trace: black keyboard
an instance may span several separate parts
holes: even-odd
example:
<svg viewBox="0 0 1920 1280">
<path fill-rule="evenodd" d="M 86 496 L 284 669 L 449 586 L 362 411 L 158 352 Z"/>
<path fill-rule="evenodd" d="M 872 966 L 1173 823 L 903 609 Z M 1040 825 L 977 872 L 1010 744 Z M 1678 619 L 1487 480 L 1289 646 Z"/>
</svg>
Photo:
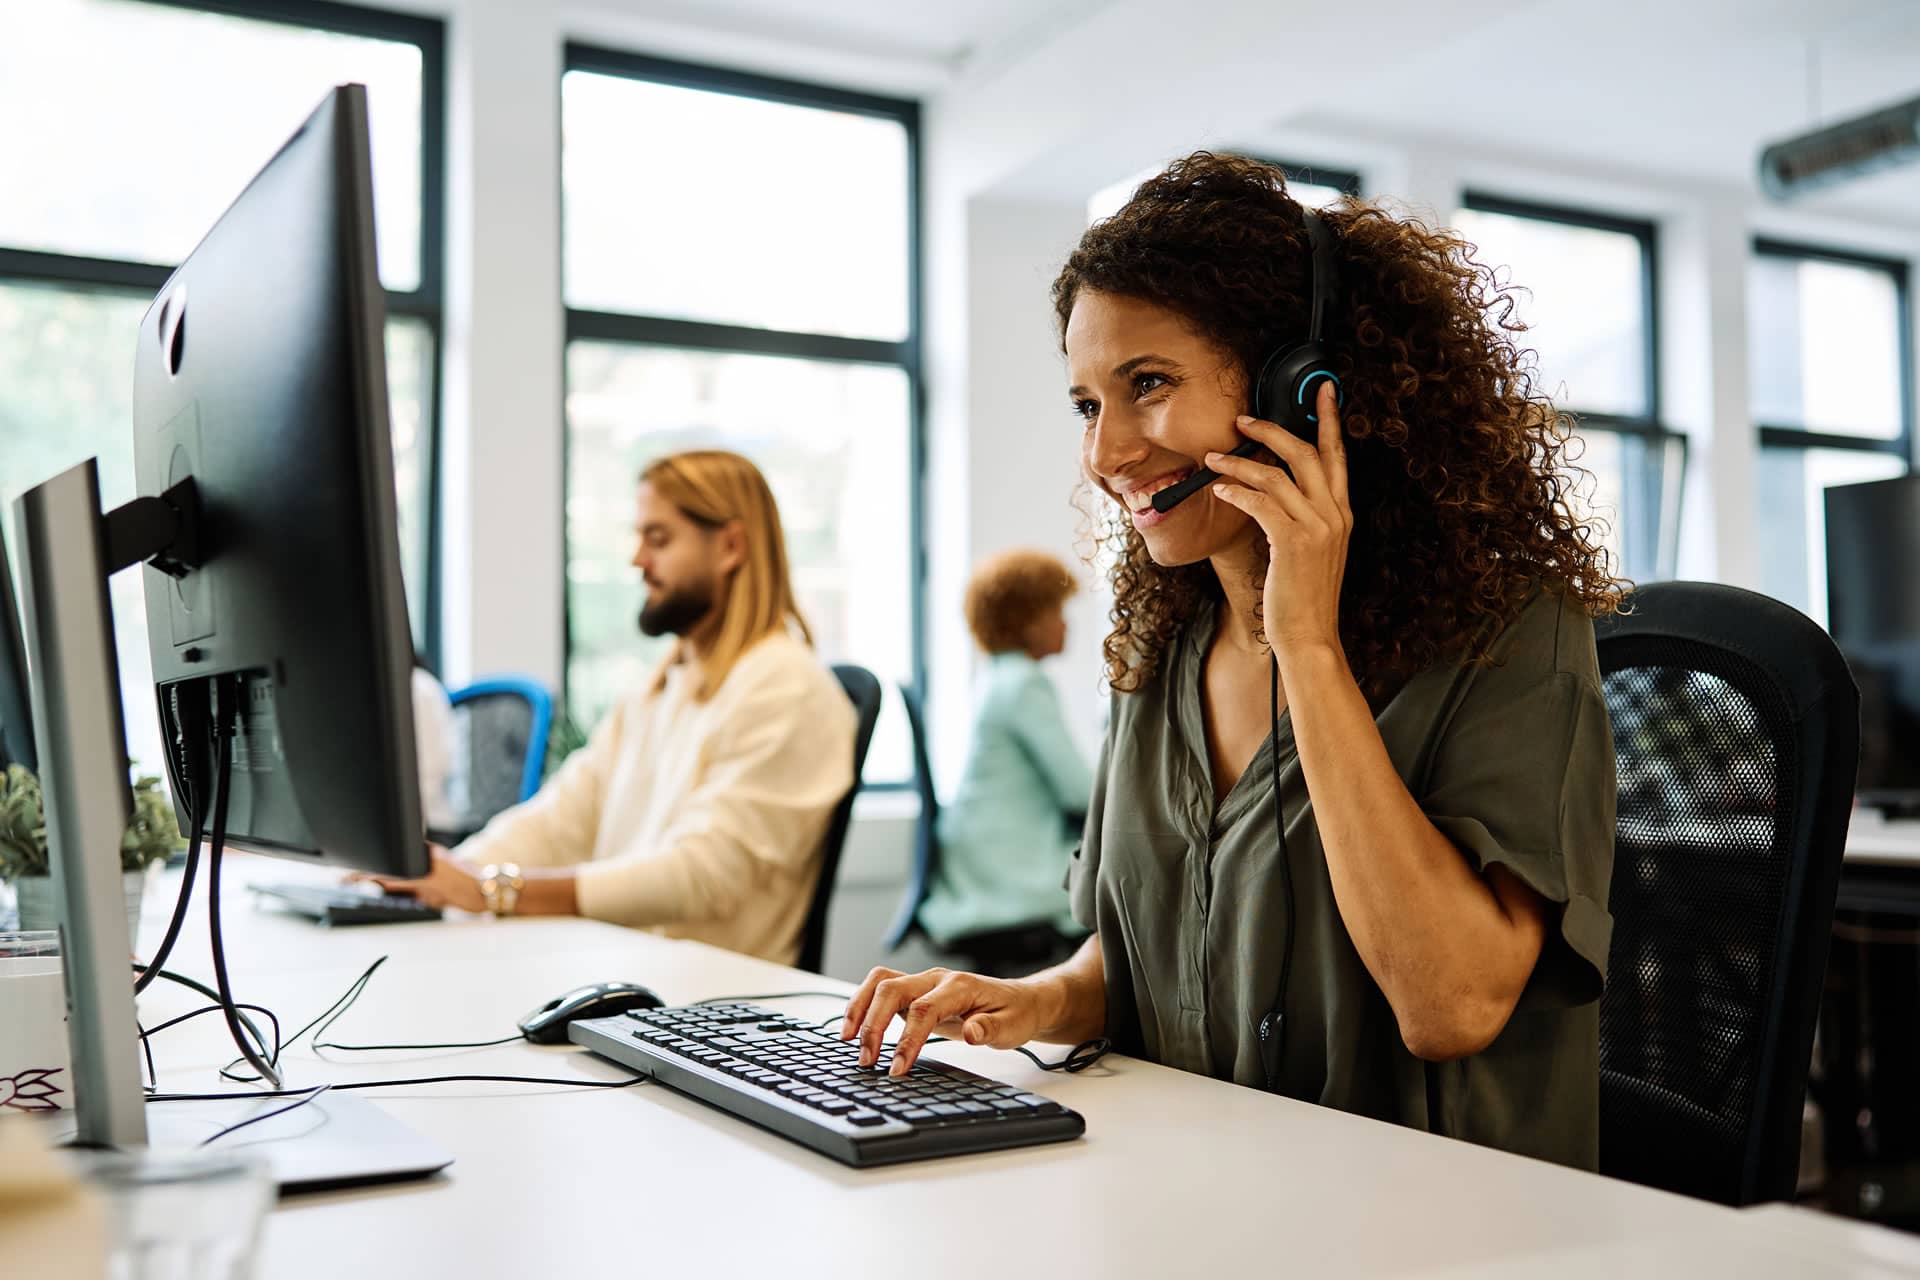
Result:
<svg viewBox="0 0 1920 1280">
<path fill-rule="evenodd" d="M 349 887 L 282 883 L 249 885 L 250 890 L 274 905 L 315 920 L 323 925 L 345 925 L 416 922 L 442 919 L 442 910 L 427 905 L 410 896 L 395 894 L 368 894 Z"/>
<path fill-rule="evenodd" d="M 1041 1096 L 923 1056 L 903 1078 L 888 1077 L 889 1049 L 874 1067 L 860 1068 L 858 1042 L 842 1042 L 835 1033 L 753 1004 L 730 1003 L 638 1010 L 615 1017 L 576 1021 L 569 1026 L 569 1039 L 609 1059 L 849 1165 L 867 1166 L 1068 1140 L 1085 1132 L 1082 1116 Z"/>
</svg>

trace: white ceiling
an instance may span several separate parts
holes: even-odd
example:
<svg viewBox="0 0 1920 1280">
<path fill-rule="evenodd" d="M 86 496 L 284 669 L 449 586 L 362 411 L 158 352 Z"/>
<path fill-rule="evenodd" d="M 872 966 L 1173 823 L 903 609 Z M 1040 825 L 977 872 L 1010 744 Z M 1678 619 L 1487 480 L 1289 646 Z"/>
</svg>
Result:
<svg viewBox="0 0 1920 1280">
<path fill-rule="evenodd" d="M 1712 180 L 1752 183 L 1762 145 L 1920 94 L 1920 0 L 1545 0 L 1472 35 L 1368 77 L 1350 98 L 1325 106 L 1336 115 L 1387 135 L 1439 136 L 1599 165 Z M 1911 165 L 1794 202 L 1809 208 L 1841 209 L 1920 221 L 1920 165 Z"/>
<path fill-rule="evenodd" d="M 622 17 L 788 42 L 796 48 L 925 64 L 952 74 L 973 58 L 993 53 L 1101 6 L 1106 0 L 598 0 L 594 7 Z"/>
<path fill-rule="evenodd" d="M 1465 34 L 1389 66 L 1367 60 L 1367 7 L 1313 10 L 1321 29 L 1346 28 L 1353 92 L 1318 104 L 1313 117 L 1350 122 L 1382 137 L 1444 138 L 1609 168 L 1751 184 L 1763 144 L 1920 93 L 1920 0 L 1518 0 L 1509 16 L 1461 23 Z M 1109 6 L 1109 0 L 583 0 L 604 14 L 773 47 L 802 75 L 812 58 L 828 54 L 893 63 L 920 92 L 935 94 L 964 74 L 1015 61 Z M 1920 222 L 1920 165 L 1913 165 L 1795 202 L 1809 208 Z M 1282 65 L 1300 53 L 1287 45 L 1285 7 L 1305 0 L 1275 0 L 1275 22 L 1263 34 Z M 1151 32 L 1145 32 L 1141 66 L 1122 71 L 1152 73 Z M 1186 6 L 1207 6 L 1216 0 L 1182 0 Z"/>
</svg>

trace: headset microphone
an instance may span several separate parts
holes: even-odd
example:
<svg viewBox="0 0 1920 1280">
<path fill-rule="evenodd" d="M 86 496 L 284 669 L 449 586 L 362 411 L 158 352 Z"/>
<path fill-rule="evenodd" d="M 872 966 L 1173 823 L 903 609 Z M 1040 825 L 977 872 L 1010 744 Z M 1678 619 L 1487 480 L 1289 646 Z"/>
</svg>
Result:
<svg viewBox="0 0 1920 1280">
<path fill-rule="evenodd" d="M 1311 247 L 1311 294 L 1308 337 L 1292 347 L 1278 349 L 1268 356 L 1252 379 L 1252 412 L 1256 418 L 1278 423 L 1309 443 L 1317 443 L 1317 384 L 1324 380 L 1334 385 L 1337 406 L 1344 402 L 1344 390 L 1322 336 L 1337 284 L 1330 231 L 1315 209 L 1302 208 Z M 1150 505 L 1163 514 L 1202 488 L 1220 479 L 1216 471 L 1203 467 L 1184 480 L 1153 495 Z M 1248 439 L 1229 452 L 1228 456 L 1246 458 L 1254 456 L 1264 446 Z"/>
</svg>

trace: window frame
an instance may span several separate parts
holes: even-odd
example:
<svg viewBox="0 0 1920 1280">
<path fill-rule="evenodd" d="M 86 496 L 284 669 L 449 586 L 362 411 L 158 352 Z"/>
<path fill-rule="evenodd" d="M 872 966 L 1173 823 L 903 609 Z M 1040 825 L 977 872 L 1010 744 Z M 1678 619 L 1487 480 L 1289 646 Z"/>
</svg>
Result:
<svg viewBox="0 0 1920 1280">
<path fill-rule="evenodd" d="M 1461 194 L 1460 207 L 1472 211 L 1629 235 L 1641 248 L 1641 299 L 1644 414 L 1634 415 L 1582 410 L 1572 405 L 1556 405 L 1573 419 L 1582 433 L 1598 431 L 1629 438 L 1623 444 L 1639 443 L 1651 458 L 1665 452 L 1676 453 L 1684 473 L 1688 437 L 1666 425 L 1661 416 L 1661 388 L 1658 224 L 1652 220 L 1541 201 L 1504 196 L 1469 186 Z M 1669 512 L 1677 512 L 1678 495 L 1664 495 L 1658 490 L 1656 471 L 1665 469 L 1651 464 L 1623 475 L 1620 518 L 1623 538 L 1622 573 L 1633 578 L 1657 579 L 1670 567 L 1660 562 L 1675 548 L 1675 538 L 1662 536 Z"/>
<path fill-rule="evenodd" d="M 418 282 L 409 291 L 384 290 L 388 315 L 409 317 L 424 323 L 432 343 L 432 364 L 424 422 L 427 478 L 426 534 L 422 653 L 429 666 L 439 671 L 442 648 L 442 535 L 441 531 L 444 350 L 446 111 L 445 23 L 437 18 L 390 12 L 327 0 L 141 0 L 151 6 L 206 13 L 414 45 L 421 53 L 421 205 Z M 0 245 L 0 281 L 153 297 L 179 265 L 21 249 Z"/>
<path fill-rule="evenodd" d="M 571 440 L 566 410 L 569 383 L 565 353 L 575 341 L 588 340 L 631 346 L 777 356 L 901 368 L 908 382 L 909 666 L 915 688 L 927 688 L 926 635 L 926 407 L 923 340 L 923 156 L 919 102 L 707 64 L 669 59 L 570 40 L 564 47 L 561 76 L 577 71 L 749 98 L 786 105 L 859 114 L 899 123 L 906 133 L 907 239 L 907 334 L 900 342 L 572 307 L 564 297 L 565 215 L 561 217 L 564 322 L 560 413 L 562 452 L 558 511 L 567 511 Z M 560 687 L 561 706 L 569 706 L 567 683 L 573 647 L 571 608 L 562 603 L 563 651 Z M 912 790 L 911 772 L 900 780 L 863 784 L 863 790 Z M 565 584 L 568 549 L 564 529 L 560 541 L 560 580 Z"/>
<path fill-rule="evenodd" d="M 1811 450 L 1828 449 L 1895 454 L 1912 470 L 1915 410 L 1915 382 L 1912 303 L 1908 261 L 1850 250 L 1755 235 L 1750 246 L 1752 258 L 1770 257 L 1802 261 L 1816 261 L 1883 271 L 1893 279 L 1896 291 L 1896 337 L 1898 348 L 1899 435 L 1891 439 L 1823 432 L 1755 420 L 1759 448 Z"/>
</svg>

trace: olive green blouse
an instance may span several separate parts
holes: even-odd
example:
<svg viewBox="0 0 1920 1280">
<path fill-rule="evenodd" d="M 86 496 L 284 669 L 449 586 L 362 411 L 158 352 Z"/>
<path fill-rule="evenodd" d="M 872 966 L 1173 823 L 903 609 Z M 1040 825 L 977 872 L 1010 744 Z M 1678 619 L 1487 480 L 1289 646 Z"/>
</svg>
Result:
<svg viewBox="0 0 1920 1280">
<path fill-rule="evenodd" d="M 1403 1044 L 1394 1014 L 1360 959 L 1337 907 L 1287 715 L 1280 719 L 1278 741 L 1287 853 L 1294 885 L 1296 939 L 1278 1079 L 1269 1085 L 1258 1028 L 1277 1003 L 1286 925 L 1274 830 L 1270 738 L 1216 807 L 1201 704 L 1202 662 L 1216 626 L 1213 607 L 1200 609 L 1170 645 L 1154 678 L 1135 693 L 1115 695 L 1082 846 L 1069 867 L 1068 885 L 1076 918 L 1100 935 L 1106 975 L 1108 1035 L 1120 1050 L 1180 1068 L 1489 1146 L 1592 1170 L 1597 1163 L 1598 1009 L 1612 925 L 1607 906 L 1614 831 L 1615 760 L 1590 619 L 1556 593 L 1540 590 L 1491 642 L 1488 664 L 1439 665 L 1408 681 L 1377 713 L 1376 723 L 1396 769 L 1428 817 L 1478 870 L 1498 862 L 1554 906 L 1548 940 L 1515 1013 L 1493 1045 L 1474 1057 L 1439 1064 L 1418 1059 Z"/>
</svg>

